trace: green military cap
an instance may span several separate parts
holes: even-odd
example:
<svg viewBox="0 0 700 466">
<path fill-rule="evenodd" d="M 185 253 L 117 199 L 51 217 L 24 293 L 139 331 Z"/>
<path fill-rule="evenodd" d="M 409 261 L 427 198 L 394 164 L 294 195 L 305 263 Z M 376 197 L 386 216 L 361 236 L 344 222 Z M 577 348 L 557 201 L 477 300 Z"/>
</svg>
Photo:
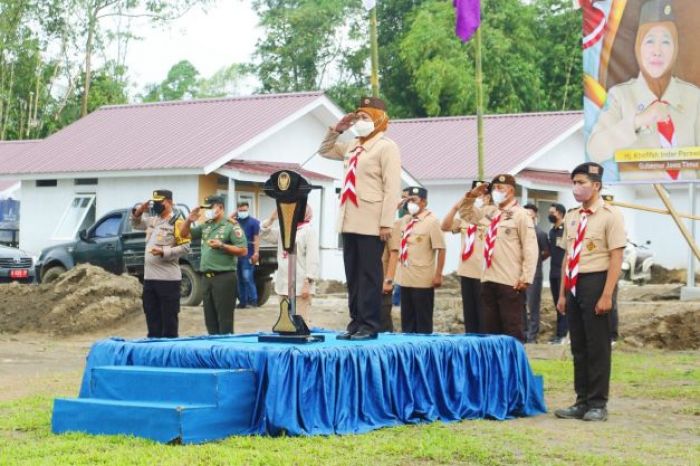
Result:
<svg viewBox="0 0 700 466">
<path fill-rule="evenodd" d="M 225 200 L 223 196 L 219 195 L 212 195 L 207 197 L 206 197 L 203 203 L 200 207 L 205 209 L 209 209 L 213 207 L 214 204 L 218 204 L 225 205 Z"/>
<path fill-rule="evenodd" d="M 414 195 L 419 197 L 422 199 L 427 199 L 427 195 L 428 193 L 426 189 L 422 187 L 416 186 L 411 187 L 407 188 L 409 197 Z"/>
<path fill-rule="evenodd" d="M 588 176 L 590 180 L 595 181 L 602 181 L 604 170 L 602 166 L 596 163 L 592 162 L 586 162 L 575 167 L 571 174 L 571 178 L 573 181 L 574 176 L 578 174 L 583 174 Z"/>
<path fill-rule="evenodd" d="M 168 200 L 172 200 L 172 191 L 168 190 L 160 189 L 162 190 L 157 190 L 153 191 L 152 196 L 152 201 L 157 202 L 161 202 L 167 199 Z"/>
<path fill-rule="evenodd" d="M 639 24 L 663 22 L 669 21 L 670 22 L 675 22 L 675 17 L 672 0 L 648 0 L 641 6 L 640 19 Z"/>
<path fill-rule="evenodd" d="M 511 186 L 515 188 L 516 186 L 516 182 L 514 176 L 513 176 L 509 174 L 499 174 L 501 175 L 498 175 L 491 181 L 491 185 L 498 184 L 510 185 Z"/>
<path fill-rule="evenodd" d="M 368 108 L 373 108 L 381 110 L 386 111 L 386 105 L 383 100 L 377 97 L 370 96 L 366 96 L 361 98 L 358 106 L 358 109 L 363 107 Z"/>
</svg>

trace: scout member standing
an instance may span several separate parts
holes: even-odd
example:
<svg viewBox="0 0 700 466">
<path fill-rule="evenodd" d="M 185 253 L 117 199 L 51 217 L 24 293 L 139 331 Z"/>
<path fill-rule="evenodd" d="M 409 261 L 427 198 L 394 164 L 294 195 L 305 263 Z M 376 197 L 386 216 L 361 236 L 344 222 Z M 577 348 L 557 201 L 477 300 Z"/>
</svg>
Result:
<svg viewBox="0 0 700 466">
<path fill-rule="evenodd" d="M 574 367 L 574 386 L 577 397 L 575 404 L 568 408 L 556 410 L 555 415 L 560 418 L 594 421 L 603 421 L 607 419 L 606 405 L 608 400 L 611 364 L 611 323 L 610 312 L 613 306 L 614 293 L 621 268 L 623 253 L 626 242 L 623 217 L 618 209 L 605 203 L 600 196 L 602 185 L 603 166 L 590 162 L 577 166 L 572 173 L 574 198 L 583 205 L 569 211 L 564 221 L 567 248 L 560 294 L 556 310 L 567 313 Z"/>
<path fill-rule="evenodd" d="M 433 333 L 433 313 L 435 288 L 442 286 L 442 276 L 445 260 L 445 244 L 439 221 L 435 215 L 427 209 L 427 190 L 421 187 L 411 187 L 408 191 L 409 195 L 406 206 L 409 214 L 400 219 L 392 235 L 400 239 L 400 241 L 394 241 L 387 276 L 392 278 L 398 259 L 399 265 L 398 282 L 401 287 L 401 325 L 403 333 Z"/>
<path fill-rule="evenodd" d="M 381 260 L 384 244 L 391 236 L 396 206 L 399 199 L 401 166 L 398 146 L 384 135 L 389 121 L 384 102 L 377 97 L 363 97 L 356 112 L 344 116 L 334 127 L 330 128 L 318 151 L 323 157 L 344 161 L 346 170 L 340 202 L 339 230 L 342 234 L 344 262 L 347 283 L 350 320 L 345 333 L 337 337 L 341 339 L 365 340 L 375 338 L 379 329 L 382 295 L 382 264 Z M 338 136 L 352 127 L 358 137 L 348 142 L 338 142 Z"/>
<path fill-rule="evenodd" d="M 389 267 L 392 249 L 398 249 L 399 239 L 396 235 L 392 234 L 391 238 L 385 244 L 382 256 L 383 275 L 384 279 L 381 311 L 380 320 L 380 332 L 394 332 L 392 313 L 395 295 L 400 292 L 400 286 L 394 284 L 395 268 L 395 262 L 390 276 L 389 273 Z M 397 207 L 398 213 L 398 218 L 394 223 L 394 229 L 396 229 L 402 218 L 408 214 L 405 206 L 408 198 L 408 187 L 402 191 L 401 200 Z M 397 305 L 400 302 L 397 298 Z"/>
<path fill-rule="evenodd" d="M 495 177 L 490 186 L 493 205 L 479 209 L 474 205 L 477 198 L 483 195 L 489 187 L 483 183 L 467 193 L 460 209 L 460 217 L 470 223 L 477 225 L 485 216 L 489 223 L 483 247 L 484 269 L 482 280 L 482 300 L 484 306 L 482 332 L 492 334 L 507 334 L 525 343 L 522 315 L 525 303 L 525 290 L 533 280 L 538 257 L 538 248 L 532 219 L 526 211 L 518 205 L 515 195 L 515 178 L 511 175 L 503 174 Z"/>
<path fill-rule="evenodd" d="M 150 200 L 132 209 L 131 222 L 133 228 L 139 230 L 149 230 L 145 250 L 144 279 L 142 301 L 148 329 L 148 338 L 177 338 L 178 334 L 180 303 L 181 273 L 178 258 L 190 252 L 190 241 L 180 236 L 180 228 L 183 223 L 183 219 L 173 214 L 172 192 L 168 190 L 155 190 Z M 155 216 L 144 219 L 142 215 L 152 201 Z"/>
<path fill-rule="evenodd" d="M 203 302 L 205 322 L 209 334 L 229 334 L 234 332 L 234 316 L 237 287 L 237 257 L 247 256 L 247 242 L 244 232 L 235 220 L 227 219 L 225 215 L 225 204 L 223 196 L 208 196 L 201 208 L 206 209 L 207 220 L 203 225 L 191 226 L 199 217 L 200 207 L 194 208 L 182 226 L 181 233 L 183 237 L 201 238 L 201 251 L 200 270 L 202 274 Z"/>
<path fill-rule="evenodd" d="M 443 231 L 461 235 L 461 243 L 457 273 L 460 278 L 460 282 L 465 333 L 480 333 L 481 316 L 483 307 L 481 293 L 481 279 L 483 271 L 483 241 L 490 222 L 484 216 L 477 225 L 471 224 L 456 215 L 463 201 L 461 198 L 446 215 L 442 221 L 441 227 Z M 490 196 L 487 192 L 474 200 L 474 205 L 480 209 L 490 204 Z M 485 182 L 474 180 L 472 184 L 472 190 Z"/>
<path fill-rule="evenodd" d="M 548 219 L 553 225 L 549 232 L 549 238 L 550 256 L 551 258 L 549 280 L 553 301 L 555 304 L 558 300 L 560 290 L 562 269 L 563 260 L 565 255 L 565 240 L 563 236 L 564 230 L 563 222 L 566 212 L 566 208 L 561 204 L 555 203 L 550 206 L 549 211 Z M 556 332 L 550 343 L 555 344 L 565 343 L 568 330 L 566 314 L 556 312 L 557 317 L 556 324 Z"/>
</svg>

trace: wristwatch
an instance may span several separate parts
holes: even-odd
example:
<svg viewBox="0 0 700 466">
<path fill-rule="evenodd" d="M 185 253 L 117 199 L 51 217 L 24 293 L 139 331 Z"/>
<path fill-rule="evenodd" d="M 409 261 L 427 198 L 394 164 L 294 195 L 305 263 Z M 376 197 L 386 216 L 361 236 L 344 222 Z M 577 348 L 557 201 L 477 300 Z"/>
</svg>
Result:
<svg viewBox="0 0 700 466">
<path fill-rule="evenodd" d="M 386 280 L 385 278 L 385 283 L 391 285 L 393 285 L 393 279 L 387 278 Z"/>
</svg>

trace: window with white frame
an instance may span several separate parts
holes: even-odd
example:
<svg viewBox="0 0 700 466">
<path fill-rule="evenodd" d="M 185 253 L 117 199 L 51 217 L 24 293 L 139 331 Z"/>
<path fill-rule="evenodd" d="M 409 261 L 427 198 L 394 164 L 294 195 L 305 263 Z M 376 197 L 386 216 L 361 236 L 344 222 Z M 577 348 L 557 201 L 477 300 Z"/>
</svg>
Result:
<svg viewBox="0 0 700 466">
<path fill-rule="evenodd" d="M 63 214 L 52 236 L 52 239 L 59 240 L 69 240 L 74 239 L 79 231 L 84 228 L 93 224 L 95 220 L 95 194 L 75 194 Z"/>
</svg>

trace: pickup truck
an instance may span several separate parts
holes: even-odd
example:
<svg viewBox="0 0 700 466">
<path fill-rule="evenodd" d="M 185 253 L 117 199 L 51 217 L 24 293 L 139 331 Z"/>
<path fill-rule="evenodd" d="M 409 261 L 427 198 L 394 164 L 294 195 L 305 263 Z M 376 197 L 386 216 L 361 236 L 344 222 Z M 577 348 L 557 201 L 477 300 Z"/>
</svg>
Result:
<svg viewBox="0 0 700 466">
<path fill-rule="evenodd" d="M 129 219 L 130 209 L 119 209 L 107 213 L 88 229 L 80 231 L 76 240 L 72 242 L 60 244 L 43 249 L 36 263 L 35 273 L 40 283 L 48 283 L 54 280 L 62 273 L 81 263 L 90 263 L 115 274 L 127 274 L 135 276 L 143 282 L 145 243 L 145 231 L 133 230 Z M 196 306 L 202 302 L 202 291 L 199 271 L 200 257 L 200 242 L 197 240 L 192 242 L 190 254 L 180 258 L 180 266 L 182 270 L 181 306 Z M 275 245 L 261 245 L 259 264 L 255 271 L 255 280 L 258 293 L 258 305 L 263 305 L 268 299 L 272 291 L 272 274 L 277 268 Z"/>
</svg>

